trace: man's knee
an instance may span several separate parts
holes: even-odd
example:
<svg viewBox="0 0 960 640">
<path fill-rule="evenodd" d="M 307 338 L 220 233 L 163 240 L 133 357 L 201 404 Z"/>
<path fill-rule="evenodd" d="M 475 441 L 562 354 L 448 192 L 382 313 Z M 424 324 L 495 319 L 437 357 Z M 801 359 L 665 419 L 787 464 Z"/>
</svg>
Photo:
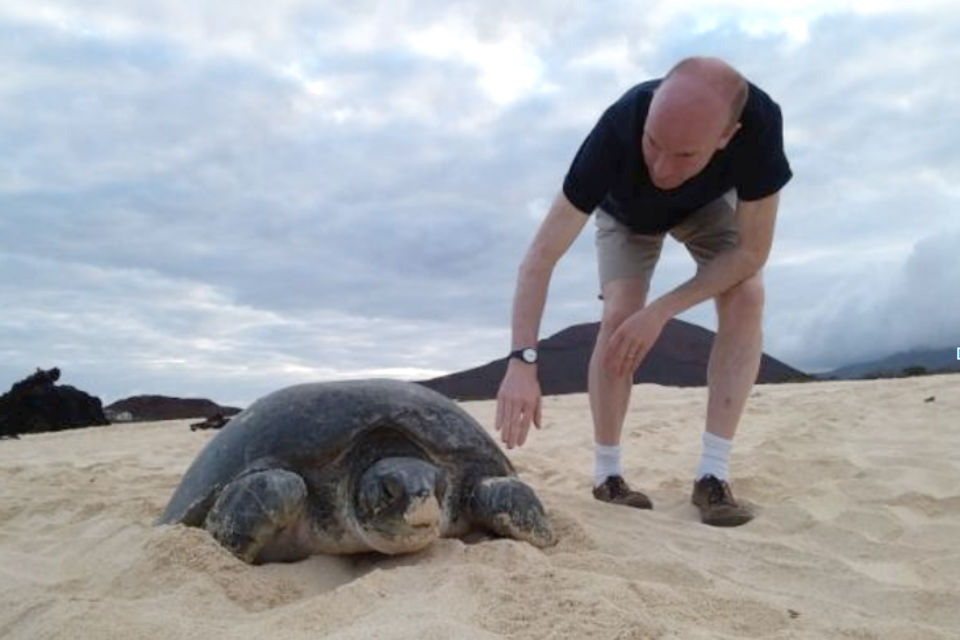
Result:
<svg viewBox="0 0 960 640">
<path fill-rule="evenodd" d="M 610 332 L 614 331 L 630 316 L 644 306 L 648 287 L 645 281 L 638 279 L 625 279 L 609 282 L 603 286 L 603 312 L 601 324 L 601 330 Z"/>
<path fill-rule="evenodd" d="M 733 314 L 738 315 L 762 312 L 765 300 L 765 290 L 761 272 L 758 273 L 720 294 L 717 298 L 717 306 L 719 314 Z"/>
</svg>

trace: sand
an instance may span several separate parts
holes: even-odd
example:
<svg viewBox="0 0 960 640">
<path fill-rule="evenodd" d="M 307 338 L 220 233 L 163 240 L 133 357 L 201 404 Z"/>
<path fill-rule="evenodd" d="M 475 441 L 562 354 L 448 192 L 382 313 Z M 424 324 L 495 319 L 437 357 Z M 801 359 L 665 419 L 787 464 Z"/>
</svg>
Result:
<svg viewBox="0 0 960 640">
<path fill-rule="evenodd" d="M 298 563 L 247 566 L 219 547 L 205 532 L 180 526 L 152 527 L 190 461 L 215 432 L 189 432 L 188 421 L 119 425 L 29 436 L 0 443 L 0 638 L 437 638 L 683 638 L 855 638 L 960 638 L 960 375 L 943 375 L 894 380 L 756 386 L 736 438 L 731 464 L 733 491 L 757 510 L 757 519 L 741 528 L 721 529 L 702 525 L 689 497 L 698 456 L 706 390 L 637 385 L 623 440 L 627 480 L 652 496 L 655 511 L 639 511 L 600 503 L 591 498 L 592 439 L 586 395 L 545 398 L 543 429 L 510 454 L 521 476 L 536 488 L 561 537 L 558 546 L 542 551 L 525 544 L 503 539 L 440 540 L 423 552 L 408 556 L 315 557 Z M 494 402 L 475 402 L 462 405 L 491 430 Z"/>
</svg>

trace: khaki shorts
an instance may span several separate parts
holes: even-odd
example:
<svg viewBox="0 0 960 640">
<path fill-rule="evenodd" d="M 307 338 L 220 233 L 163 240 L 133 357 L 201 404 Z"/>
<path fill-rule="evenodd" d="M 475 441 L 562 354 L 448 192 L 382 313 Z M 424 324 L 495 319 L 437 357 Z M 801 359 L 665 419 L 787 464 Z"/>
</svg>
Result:
<svg viewBox="0 0 960 640">
<path fill-rule="evenodd" d="M 698 271 L 719 253 L 733 248 L 738 244 L 739 236 L 735 213 L 736 192 L 732 190 L 723 196 L 699 209 L 678 225 L 667 232 L 653 235 L 635 233 L 601 209 L 596 211 L 596 241 L 601 291 L 605 283 L 620 278 L 643 278 L 648 288 L 667 233 L 684 244 L 696 262 Z"/>
</svg>

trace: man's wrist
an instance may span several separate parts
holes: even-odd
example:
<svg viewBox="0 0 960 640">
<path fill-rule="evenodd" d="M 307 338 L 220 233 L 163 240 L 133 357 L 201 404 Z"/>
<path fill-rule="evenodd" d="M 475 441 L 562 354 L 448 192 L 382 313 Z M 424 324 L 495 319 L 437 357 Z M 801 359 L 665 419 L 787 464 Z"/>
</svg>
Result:
<svg viewBox="0 0 960 640">
<path fill-rule="evenodd" d="M 526 375 L 536 375 L 538 370 L 539 362 L 529 363 L 523 361 L 518 358 L 512 357 L 508 358 L 507 371 L 508 373 L 521 372 Z"/>
<path fill-rule="evenodd" d="M 692 278 L 661 297 L 648 306 L 658 306 L 657 312 L 671 318 L 704 301 L 711 299 L 759 271 L 762 264 L 745 251 L 738 248 L 719 254 Z"/>
<path fill-rule="evenodd" d="M 647 312 L 655 315 L 661 319 L 664 324 L 680 312 L 673 309 L 672 300 L 669 293 L 651 302 L 645 308 Z"/>
</svg>

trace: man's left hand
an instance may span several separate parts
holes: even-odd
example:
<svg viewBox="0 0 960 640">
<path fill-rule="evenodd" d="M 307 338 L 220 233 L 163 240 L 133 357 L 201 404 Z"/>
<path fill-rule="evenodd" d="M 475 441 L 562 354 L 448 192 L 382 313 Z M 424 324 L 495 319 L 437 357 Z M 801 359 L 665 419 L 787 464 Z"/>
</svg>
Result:
<svg viewBox="0 0 960 640">
<path fill-rule="evenodd" d="M 653 307 L 648 306 L 636 312 L 626 319 L 614 333 L 608 343 L 604 358 L 605 367 L 610 374 L 621 377 L 635 372 L 656 341 L 669 318 L 660 313 Z"/>
</svg>

